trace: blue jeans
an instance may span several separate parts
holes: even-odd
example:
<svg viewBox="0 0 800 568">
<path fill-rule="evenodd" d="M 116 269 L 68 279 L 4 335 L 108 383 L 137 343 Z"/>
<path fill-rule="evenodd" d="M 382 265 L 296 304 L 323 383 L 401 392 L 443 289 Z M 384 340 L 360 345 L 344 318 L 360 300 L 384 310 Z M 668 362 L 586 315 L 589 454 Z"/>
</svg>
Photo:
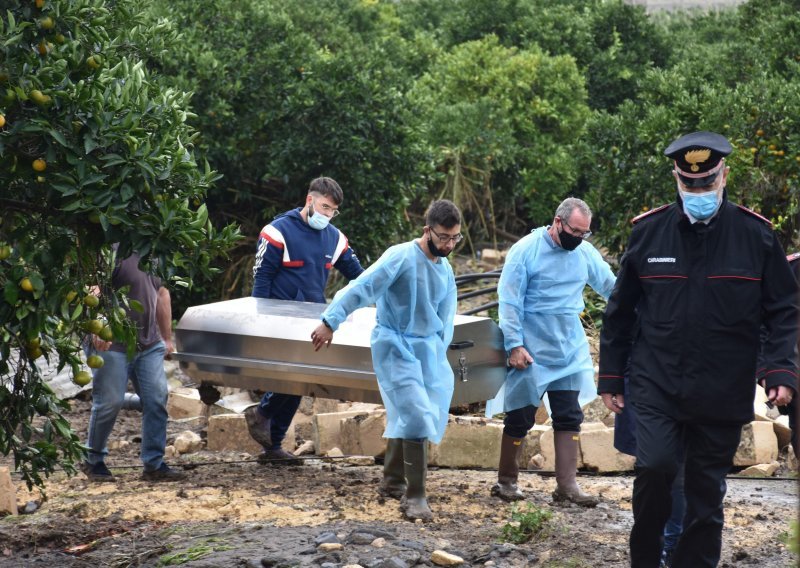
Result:
<svg viewBox="0 0 800 568">
<path fill-rule="evenodd" d="M 262 415 L 270 420 L 270 434 L 273 445 L 270 449 L 276 450 L 281 448 L 282 441 L 283 441 L 294 416 L 301 402 L 302 397 L 298 395 L 293 395 L 280 393 L 266 392 L 263 396 L 259 406 L 259 411 Z"/>
<path fill-rule="evenodd" d="M 108 455 L 107 442 L 123 403 L 129 379 L 133 382 L 140 397 L 142 408 L 142 429 L 141 458 L 146 471 L 156 470 L 161 466 L 166 443 L 167 411 L 166 407 L 168 390 L 164 366 L 165 344 L 161 341 L 139 353 L 129 362 L 125 352 L 107 351 L 98 353 L 105 362 L 104 366 L 94 371 L 93 386 L 93 400 L 89 424 L 87 445 L 90 449 L 86 459 L 91 465 L 100 462 Z"/>
</svg>

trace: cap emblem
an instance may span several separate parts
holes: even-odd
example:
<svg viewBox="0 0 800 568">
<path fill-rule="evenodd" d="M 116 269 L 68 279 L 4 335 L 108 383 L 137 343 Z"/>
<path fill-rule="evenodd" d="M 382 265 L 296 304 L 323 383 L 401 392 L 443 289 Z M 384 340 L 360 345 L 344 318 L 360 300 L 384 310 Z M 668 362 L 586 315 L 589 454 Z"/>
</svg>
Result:
<svg viewBox="0 0 800 568">
<path fill-rule="evenodd" d="M 707 161 L 710 158 L 711 152 L 709 149 L 699 149 L 697 150 L 691 150 L 686 153 L 684 158 L 687 163 L 691 164 L 690 168 L 692 172 L 696 172 L 700 169 L 697 164 Z"/>
</svg>

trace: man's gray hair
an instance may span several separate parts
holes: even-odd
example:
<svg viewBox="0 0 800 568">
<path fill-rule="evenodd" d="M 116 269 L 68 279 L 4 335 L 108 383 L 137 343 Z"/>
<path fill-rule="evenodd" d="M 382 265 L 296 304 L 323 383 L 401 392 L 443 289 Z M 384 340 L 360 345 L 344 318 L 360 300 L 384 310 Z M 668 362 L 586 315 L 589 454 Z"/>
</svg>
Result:
<svg viewBox="0 0 800 568">
<path fill-rule="evenodd" d="M 569 197 L 562 201 L 556 210 L 555 215 L 564 221 L 568 221 L 572 213 L 577 207 L 585 216 L 590 217 L 593 215 L 587 203 L 580 199 L 573 197 Z"/>
</svg>

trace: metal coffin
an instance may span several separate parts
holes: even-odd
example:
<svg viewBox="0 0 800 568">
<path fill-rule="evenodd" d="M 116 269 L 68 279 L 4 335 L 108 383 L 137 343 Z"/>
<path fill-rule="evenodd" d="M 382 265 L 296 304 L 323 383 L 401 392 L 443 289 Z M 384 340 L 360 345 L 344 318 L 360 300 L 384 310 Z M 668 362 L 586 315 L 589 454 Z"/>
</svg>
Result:
<svg viewBox="0 0 800 568">
<path fill-rule="evenodd" d="M 175 355 L 184 371 L 195 380 L 215 385 L 355 401 L 380 403 L 381 399 L 371 357 L 370 335 L 375 323 L 375 308 L 364 308 L 356 311 L 339 327 L 329 348 L 315 352 L 310 339 L 311 332 L 319 323 L 325 304 L 294 302 L 247 297 L 189 308 L 177 324 L 176 337 L 178 351 Z M 454 370 L 456 384 L 451 406 L 483 401 L 494 397 L 505 378 L 505 358 L 501 330 L 490 318 L 456 315 L 453 341 L 448 352 L 448 359 Z"/>
</svg>

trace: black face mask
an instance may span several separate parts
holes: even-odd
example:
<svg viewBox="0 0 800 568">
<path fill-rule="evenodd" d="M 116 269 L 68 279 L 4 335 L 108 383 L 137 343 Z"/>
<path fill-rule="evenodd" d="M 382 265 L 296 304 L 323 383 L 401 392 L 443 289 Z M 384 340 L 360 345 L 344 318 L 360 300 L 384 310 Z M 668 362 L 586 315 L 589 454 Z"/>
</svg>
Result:
<svg viewBox="0 0 800 568">
<path fill-rule="evenodd" d="M 567 232 L 562 228 L 558 233 L 559 238 L 562 248 L 566 250 L 571 251 L 575 249 L 580 245 L 583 240 L 581 237 L 575 236 Z"/>
<path fill-rule="evenodd" d="M 449 252 L 445 252 L 440 249 L 434 245 L 430 236 L 429 237 L 427 242 L 429 250 L 434 256 L 441 257 L 447 257 L 449 254 Z"/>
</svg>

